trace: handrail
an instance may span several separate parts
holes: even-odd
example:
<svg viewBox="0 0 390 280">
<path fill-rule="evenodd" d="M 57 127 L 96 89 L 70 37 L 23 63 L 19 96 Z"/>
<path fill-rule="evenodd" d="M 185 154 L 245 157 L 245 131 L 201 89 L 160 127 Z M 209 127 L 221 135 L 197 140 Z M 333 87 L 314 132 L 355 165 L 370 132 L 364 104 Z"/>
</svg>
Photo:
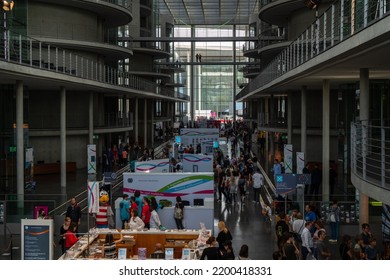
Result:
<svg viewBox="0 0 390 280">
<path fill-rule="evenodd" d="M 390 126 L 383 126 L 371 125 L 371 121 L 363 121 L 359 122 L 351 123 L 351 171 L 358 177 L 377 186 L 390 191 L 390 171 L 388 167 L 390 164 Z"/>
<path fill-rule="evenodd" d="M 379 20 L 389 15 L 390 7 L 390 3 L 384 0 L 372 1 L 363 1 L 359 3 L 352 1 L 337 0 L 321 15 L 299 36 L 266 66 L 260 72 L 256 78 L 237 94 L 236 99 L 241 99 L 253 92 L 265 86 L 271 82 L 330 49 L 341 42 L 345 41 L 359 31 L 364 29 L 374 22 Z M 355 4 L 355 8 L 351 7 Z"/>
<path fill-rule="evenodd" d="M 189 97 L 180 95 L 170 88 L 162 86 L 158 84 L 139 77 L 128 72 L 104 64 L 92 59 L 84 57 L 68 50 L 59 48 L 52 44 L 37 40 L 33 38 L 12 32 L 0 26 L 0 33 L 4 35 L 0 40 L 0 60 L 62 74 L 75 77 L 131 89 L 148 92 L 164 96 L 176 98 L 180 98 L 187 101 Z M 120 46 L 111 45 L 115 48 Z"/>
</svg>

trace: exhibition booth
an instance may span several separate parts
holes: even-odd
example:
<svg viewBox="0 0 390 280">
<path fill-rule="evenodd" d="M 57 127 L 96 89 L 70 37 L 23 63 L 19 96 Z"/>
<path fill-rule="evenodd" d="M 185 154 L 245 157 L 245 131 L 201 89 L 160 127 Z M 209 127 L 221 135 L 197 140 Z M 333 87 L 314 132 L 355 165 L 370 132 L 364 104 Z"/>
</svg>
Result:
<svg viewBox="0 0 390 280">
<path fill-rule="evenodd" d="M 122 230 L 123 241 L 116 244 L 116 254 L 118 259 L 142 259 L 157 258 L 154 253 L 156 243 L 160 243 L 163 247 L 163 259 L 194 259 L 199 258 L 201 251 L 207 246 L 206 242 L 212 232 L 204 228 L 197 230 L 167 230 L 163 231 L 157 230 Z M 93 228 L 86 234 L 80 238 L 78 242 L 59 258 L 59 260 L 90 259 L 105 259 L 102 250 L 102 244 L 104 243 L 106 234 L 111 233 L 116 241 L 120 238 L 120 234 L 118 230 L 104 229 L 99 229 Z M 189 254 L 184 253 L 187 249 Z"/>
</svg>

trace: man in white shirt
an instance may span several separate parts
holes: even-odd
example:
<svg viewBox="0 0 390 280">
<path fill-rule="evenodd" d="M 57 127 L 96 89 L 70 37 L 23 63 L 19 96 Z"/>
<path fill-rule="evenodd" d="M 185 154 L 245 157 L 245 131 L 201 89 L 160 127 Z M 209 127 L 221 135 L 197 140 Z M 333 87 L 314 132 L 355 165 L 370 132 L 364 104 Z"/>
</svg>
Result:
<svg viewBox="0 0 390 280">
<path fill-rule="evenodd" d="M 310 230 L 312 226 L 312 222 L 310 221 L 309 221 L 305 223 L 305 227 L 302 232 L 301 237 L 302 241 L 302 245 L 301 249 L 302 257 L 303 260 L 306 260 L 306 258 L 309 253 L 312 254 L 314 253 L 314 249 L 313 240 Z"/>
<path fill-rule="evenodd" d="M 254 198 L 253 202 L 259 204 L 260 191 L 262 186 L 264 185 L 264 178 L 262 174 L 260 174 L 260 171 L 258 167 L 255 172 L 252 176 L 253 186 Z"/>
</svg>

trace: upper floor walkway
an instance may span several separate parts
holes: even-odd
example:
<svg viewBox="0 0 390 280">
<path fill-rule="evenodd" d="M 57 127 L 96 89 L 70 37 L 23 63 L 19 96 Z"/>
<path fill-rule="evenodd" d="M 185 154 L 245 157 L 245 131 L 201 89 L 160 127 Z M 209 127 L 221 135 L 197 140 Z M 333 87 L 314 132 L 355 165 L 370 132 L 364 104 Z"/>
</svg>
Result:
<svg viewBox="0 0 390 280">
<path fill-rule="evenodd" d="M 257 95 L 298 90 L 303 86 L 313 89 L 322 89 L 322 80 L 331 80 L 331 87 L 337 88 L 341 84 L 359 81 L 359 69 L 368 68 L 370 72 L 370 79 L 380 79 L 390 76 L 390 58 L 387 54 L 390 43 L 388 39 L 390 22 L 390 2 L 385 0 L 373 1 L 365 1 L 358 5 L 351 7 L 353 1 L 337 0 L 321 15 L 297 38 L 265 67 L 258 76 L 241 91 L 236 97 L 237 102 L 253 98 Z"/>
</svg>

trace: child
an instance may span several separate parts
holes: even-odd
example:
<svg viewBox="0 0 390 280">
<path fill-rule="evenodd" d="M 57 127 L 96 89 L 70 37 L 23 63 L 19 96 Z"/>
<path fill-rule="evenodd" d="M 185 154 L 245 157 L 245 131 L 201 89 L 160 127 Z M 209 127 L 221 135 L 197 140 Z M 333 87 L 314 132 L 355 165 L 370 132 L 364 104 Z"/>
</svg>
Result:
<svg viewBox="0 0 390 280">
<path fill-rule="evenodd" d="M 378 258 L 378 252 L 376 247 L 376 243 L 377 243 L 375 238 L 370 238 L 369 240 L 369 244 L 365 249 L 365 253 L 367 261 L 368 260 L 377 260 Z"/>
</svg>

